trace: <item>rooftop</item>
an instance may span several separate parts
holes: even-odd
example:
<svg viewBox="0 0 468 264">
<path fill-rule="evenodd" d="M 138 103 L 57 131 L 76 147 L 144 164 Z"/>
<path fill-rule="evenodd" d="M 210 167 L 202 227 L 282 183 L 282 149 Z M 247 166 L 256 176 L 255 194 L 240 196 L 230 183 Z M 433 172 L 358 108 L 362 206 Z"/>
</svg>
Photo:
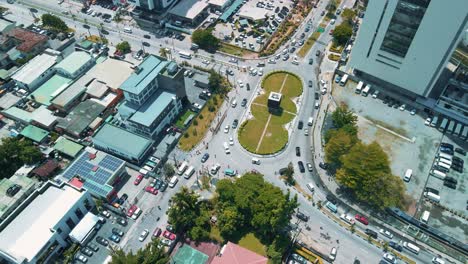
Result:
<svg viewBox="0 0 468 264">
<path fill-rule="evenodd" d="M 86 100 L 77 105 L 65 118 L 59 118 L 58 122 L 57 127 L 61 128 L 67 131 L 75 136 L 79 136 L 88 126 L 90 124 L 105 110 L 105 107 L 97 103 L 90 100 Z"/>
<path fill-rule="evenodd" d="M 8 20 L 2 17 L 0 17 L 0 33 L 2 32 L 8 27 L 15 24 L 15 22 Z"/>
<path fill-rule="evenodd" d="M 54 74 L 44 83 L 35 90 L 29 97 L 35 101 L 43 105 L 50 106 L 51 102 L 60 92 L 64 90 L 72 83 L 72 79 L 67 78 L 62 76 L 58 74 Z"/>
<path fill-rule="evenodd" d="M 106 198 L 113 189 L 112 182 L 116 175 L 125 165 L 125 161 L 100 151 L 88 147 L 85 151 L 83 151 L 79 157 L 75 159 L 73 163 L 63 172 L 62 177 L 67 181 L 72 181 L 77 175 L 81 178 L 80 182 L 82 183 L 84 188 L 88 190 L 95 196 Z"/>
<path fill-rule="evenodd" d="M 241 8 L 239 13 L 240 17 L 249 19 L 255 21 L 263 19 L 265 19 L 267 14 L 274 13 L 273 11 L 270 11 L 264 8 L 260 8 L 255 6 L 253 1 L 247 3 L 243 6 Z"/>
<path fill-rule="evenodd" d="M 45 130 L 32 125 L 28 125 L 22 130 L 20 134 L 27 138 L 39 143 L 43 141 L 49 134 L 49 132 Z"/>
<path fill-rule="evenodd" d="M 209 257 L 205 254 L 193 248 L 186 244 L 183 245 L 183 246 L 179 248 L 172 258 L 170 263 L 173 264 L 203 264 L 207 263 Z"/>
<path fill-rule="evenodd" d="M 55 185 L 46 185 L 45 191 L 36 193 L 39 194 L 31 201 L 24 201 L 29 204 L 0 232 L 0 250 L 4 251 L 18 260 L 19 263 L 22 258 L 30 260 L 36 256 L 46 245 L 54 234 L 52 230 L 54 229 L 57 223 L 61 221 L 65 213 L 69 211 L 80 199 L 85 194 L 67 185 L 63 185 L 61 188 Z"/>
<path fill-rule="evenodd" d="M 54 67 L 56 68 L 60 68 L 66 72 L 67 72 L 72 75 L 82 67 L 89 61 L 93 59 L 93 58 L 89 53 L 82 51 L 75 51 L 69 55 Z"/>
<path fill-rule="evenodd" d="M 175 6 L 170 10 L 170 13 L 177 16 L 184 17 L 189 19 L 193 19 L 201 13 L 208 5 L 208 1 L 202 0 L 184 0 L 186 1 L 181 1 Z"/>
<path fill-rule="evenodd" d="M 85 74 L 78 79 L 74 82 L 66 89 L 64 90 L 54 98 L 51 102 L 51 103 L 60 107 L 66 108 L 68 107 L 70 103 L 74 102 L 76 98 L 82 95 L 86 90 L 86 85 L 88 85 L 92 80 L 92 76 Z"/>
<path fill-rule="evenodd" d="M 234 0 L 234 1 L 228 9 L 221 15 L 220 20 L 223 20 L 221 21 L 225 22 L 233 15 L 238 6 L 242 5 L 243 1 L 244 0 Z"/>
<path fill-rule="evenodd" d="M 267 258 L 247 249 L 244 248 L 234 243 L 228 242 L 221 250 L 220 256 L 216 256 L 210 264 L 224 264 L 228 263 L 231 264 L 265 264 L 268 262 L 268 258 Z"/>
<path fill-rule="evenodd" d="M 131 67 L 133 65 L 125 61 L 113 59 L 108 57 L 107 59 L 100 63 L 99 63 L 93 68 L 89 71 L 91 75 L 101 82 L 112 88 L 116 89 L 120 87 L 124 82 L 124 81 L 128 79 L 134 71 Z"/>
<path fill-rule="evenodd" d="M 98 98 L 100 98 L 105 95 L 105 94 L 109 88 L 108 88 L 106 84 L 96 79 L 95 79 L 87 86 L 86 91 L 86 93 L 93 97 Z"/>
<path fill-rule="evenodd" d="M 176 95 L 172 93 L 164 91 L 157 91 L 136 111 L 134 113 L 130 118 L 130 120 L 136 123 L 141 124 L 145 126 L 149 126 L 161 115 L 165 108 L 169 106 L 173 101 Z"/>
<path fill-rule="evenodd" d="M 10 31 L 8 35 L 12 36 L 17 39 L 21 42 L 16 48 L 18 50 L 22 52 L 29 52 L 37 45 L 47 41 L 47 36 L 42 35 L 29 30 L 28 30 L 21 28 L 16 28 Z"/>
<path fill-rule="evenodd" d="M 10 211 L 16 207 L 18 202 L 22 199 L 24 195 L 27 195 L 34 186 L 36 180 L 32 178 L 27 177 L 30 171 L 34 170 L 34 166 L 23 166 L 11 177 L 0 180 L 0 193 L 3 193 L 0 197 L 0 219 L 6 218 Z M 13 184 L 17 184 L 21 186 L 21 188 L 17 194 L 12 197 L 4 195 L 9 187 L 13 185 Z"/>
<path fill-rule="evenodd" d="M 77 243 L 82 243 L 94 228 L 98 222 L 99 221 L 99 217 L 91 212 L 88 212 L 74 228 L 69 235 L 72 240 Z"/>
<path fill-rule="evenodd" d="M 217 6 L 222 7 L 230 0 L 209 0 L 209 4 L 215 5 Z"/>
<path fill-rule="evenodd" d="M 60 164 L 56 160 L 52 159 L 50 159 L 38 167 L 33 170 L 32 173 L 44 179 L 46 179 L 55 171 L 59 168 L 60 168 Z"/>
<path fill-rule="evenodd" d="M 78 154 L 83 148 L 83 146 L 68 139 L 64 137 L 60 136 L 56 141 L 54 146 L 53 148 L 58 151 L 70 157 L 76 157 Z"/>
<path fill-rule="evenodd" d="M 282 95 L 281 93 L 271 92 L 268 99 L 270 100 L 279 101 L 281 100 Z"/>
<path fill-rule="evenodd" d="M 12 107 L 5 110 L 2 113 L 9 117 L 13 119 L 22 121 L 24 123 L 30 123 L 32 119 L 32 113 L 16 107 Z"/>
<path fill-rule="evenodd" d="M 31 60 L 20 68 L 12 77 L 12 79 L 25 84 L 30 84 L 33 82 L 50 68 L 59 60 L 58 56 L 52 55 L 48 53 L 45 53 L 38 55 Z"/>
<path fill-rule="evenodd" d="M 135 157 L 141 157 L 153 143 L 153 140 L 140 136 L 118 127 L 106 123 L 95 135 L 93 138 L 93 141 L 98 141 L 103 144 L 107 145 L 110 148 L 122 153 L 128 153 Z"/>
<path fill-rule="evenodd" d="M 0 97 L 0 109 L 7 109 L 11 107 L 17 103 L 21 98 L 11 93 L 7 93 Z"/>
<path fill-rule="evenodd" d="M 57 117 L 55 116 L 51 110 L 47 109 L 47 107 L 43 105 L 42 105 L 33 112 L 32 113 L 32 119 L 33 121 L 46 127 L 50 127 L 57 121 Z"/>
<path fill-rule="evenodd" d="M 144 89 L 156 78 L 165 67 L 168 63 L 167 61 L 163 61 L 155 56 L 151 55 L 147 57 L 143 61 L 127 79 L 121 84 L 120 89 L 127 92 L 135 94 L 139 94 Z"/>
</svg>

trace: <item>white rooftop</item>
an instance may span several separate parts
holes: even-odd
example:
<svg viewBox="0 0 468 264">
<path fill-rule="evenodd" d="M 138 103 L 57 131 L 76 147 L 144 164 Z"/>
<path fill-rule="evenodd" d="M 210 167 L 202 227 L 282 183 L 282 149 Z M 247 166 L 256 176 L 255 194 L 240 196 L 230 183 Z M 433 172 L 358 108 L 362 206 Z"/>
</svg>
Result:
<svg viewBox="0 0 468 264">
<path fill-rule="evenodd" d="M 40 107 L 33 112 L 32 113 L 32 120 L 47 127 L 49 127 L 54 124 L 53 123 L 57 121 L 57 117 L 53 115 L 52 111 L 48 110 L 46 106 L 42 105 Z"/>
<path fill-rule="evenodd" d="M 46 52 L 42 54 L 35 57 L 19 69 L 12 77 L 13 80 L 26 84 L 30 84 L 50 68 L 58 61 L 58 57 L 54 55 L 47 54 Z"/>
<path fill-rule="evenodd" d="M 38 196 L 28 204 L 26 208 L 16 216 L 14 220 L 6 226 L 6 228 L 0 232 L 0 250 L 4 251 L 18 259 L 25 258 L 29 260 L 35 257 L 42 248 L 43 248 L 53 235 L 51 230 L 71 208 L 85 193 L 77 190 L 67 185 L 60 188 L 54 185 L 50 185 L 44 193 Z"/>
<path fill-rule="evenodd" d="M 135 71 L 130 67 L 133 65 L 125 61 L 113 59 L 108 57 L 106 60 L 98 64 L 90 70 L 88 74 L 89 74 L 100 81 L 104 83 L 111 88 L 115 89 L 119 88 L 122 83 Z"/>
<path fill-rule="evenodd" d="M 88 212 L 75 227 L 69 234 L 70 238 L 76 242 L 81 244 L 86 238 L 94 228 L 99 220 L 99 217 L 90 212 Z"/>
<path fill-rule="evenodd" d="M 210 4 L 217 6 L 222 7 L 230 0 L 209 0 L 209 4 Z"/>
<path fill-rule="evenodd" d="M 208 5 L 208 1 L 204 0 L 183 0 L 185 1 L 181 1 L 169 12 L 172 14 L 189 19 L 193 19 L 201 13 Z"/>
<path fill-rule="evenodd" d="M 257 7 L 250 2 L 249 2 L 240 8 L 239 13 L 239 17 L 244 18 L 255 21 L 264 19 L 267 14 L 273 13 L 273 11 L 270 11 L 264 8 L 261 8 Z"/>
</svg>

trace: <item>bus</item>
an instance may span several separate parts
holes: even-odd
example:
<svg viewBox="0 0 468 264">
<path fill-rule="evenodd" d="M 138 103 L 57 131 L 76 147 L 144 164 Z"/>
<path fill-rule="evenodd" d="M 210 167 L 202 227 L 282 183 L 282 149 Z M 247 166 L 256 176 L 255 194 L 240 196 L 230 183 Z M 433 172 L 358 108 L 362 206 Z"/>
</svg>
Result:
<svg viewBox="0 0 468 264">
<path fill-rule="evenodd" d="M 438 121 L 438 116 L 434 116 L 434 117 L 431 122 L 430 126 L 433 127 L 435 127 L 437 125 Z"/>
<path fill-rule="evenodd" d="M 348 78 L 348 74 L 343 74 L 345 75 L 341 78 L 340 83 L 340 85 L 343 86 L 346 84 Z"/>
<path fill-rule="evenodd" d="M 182 51 L 179 51 L 179 55 L 181 58 L 190 59 L 192 58 L 192 55 L 190 53 Z"/>
<path fill-rule="evenodd" d="M 448 120 L 447 118 L 443 118 L 443 119 L 440 126 L 439 127 L 439 131 L 443 132 L 446 128 L 447 126 Z"/>
<path fill-rule="evenodd" d="M 453 133 L 454 125 L 455 127 L 455 123 L 452 119 L 449 124 L 446 132 L 449 133 Z"/>
<path fill-rule="evenodd" d="M 372 87 L 370 85 L 366 85 L 364 89 L 362 90 L 362 94 L 363 96 L 367 96 L 370 91 L 370 87 Z"/>
<path fill-rule="evenodd" d="M 357 94 L 360 94 L 363 86 L 365 84 L 361 81 L 360 81 L 357 86 L 355 90 L 356 95 Z"/>
<path fill-rule="evenodd" d="M 462 126 L 463 126 L 463 125 L 459 123 L 455 126 L 457 127 L 454 129 L 454 134 L 458 136 L 460 134 Z"/>
</svg>

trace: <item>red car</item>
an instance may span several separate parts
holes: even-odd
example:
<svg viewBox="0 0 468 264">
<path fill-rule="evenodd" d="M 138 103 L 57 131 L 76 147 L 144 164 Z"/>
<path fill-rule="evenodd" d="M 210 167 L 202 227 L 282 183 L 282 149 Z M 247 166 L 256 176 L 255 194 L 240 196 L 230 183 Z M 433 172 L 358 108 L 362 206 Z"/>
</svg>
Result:
<svg viewBox="0 0 468 264">
<path fill-rule="evenodd" d="M 139 185 L 141 182 L 143 178 L 143 175 L 139 174 L 136 178 L 134 182 L 134 185 Z"/>
<path fill-rule="evenodd" d="M 364 225 L 368 225 L 369 223 L 367 218 L 358 214 L 356 214 L 355 217 L 356 220 L 364 224 Z"/>
<path fill-rule="evenodd" d="M 176 235 L 166 230 L 166 231 L 163 232 L 163 237 L 168 238 L 166 239 L 174 240 L 176 239 Z"/>
<path fill-rule="evenodd" d="M 159 237 L 162 231 L 160 228 L 156 228 L 153 233 L 153 237 Z"/>
<path fill-rule="evenodd" d="M 145 189 L 145 191 L 155 195 L 159 192 L 158 191 L 156 188 L 149 186 L 148 185 Z"/>
<path fill-rule="evenodd" d="M 130 217 L 132 216 L 135 211 L 138 207 L 136 205 L 132 205 L 127 212 L 127 216 Z"/>
</svg>

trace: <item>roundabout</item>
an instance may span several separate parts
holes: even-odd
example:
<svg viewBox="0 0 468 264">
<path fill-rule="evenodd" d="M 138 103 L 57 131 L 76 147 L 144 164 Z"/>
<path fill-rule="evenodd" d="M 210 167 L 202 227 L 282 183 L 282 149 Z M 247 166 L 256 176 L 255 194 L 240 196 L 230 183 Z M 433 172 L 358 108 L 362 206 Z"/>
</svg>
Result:
<svg viewBox="0 0 468 264">
<path fill-rule="evenodd" d="M 301 79 L 293 73 L 284 71 L 276 71 L 270 73 L 262 79 L 261 89 L 256 98 L 252 101 L 248 115 L 247 120 L 242 123 L 238 132 L 238 139 L 243 148 L 252 153 L 262 155 L 268 155 L 276 153 L 282 150 L 288 142 L 289 136 L 288 127 L 297 114 L 298 107 L 295 102 L 302 95 L 303 87 Z"/>
</svg>

